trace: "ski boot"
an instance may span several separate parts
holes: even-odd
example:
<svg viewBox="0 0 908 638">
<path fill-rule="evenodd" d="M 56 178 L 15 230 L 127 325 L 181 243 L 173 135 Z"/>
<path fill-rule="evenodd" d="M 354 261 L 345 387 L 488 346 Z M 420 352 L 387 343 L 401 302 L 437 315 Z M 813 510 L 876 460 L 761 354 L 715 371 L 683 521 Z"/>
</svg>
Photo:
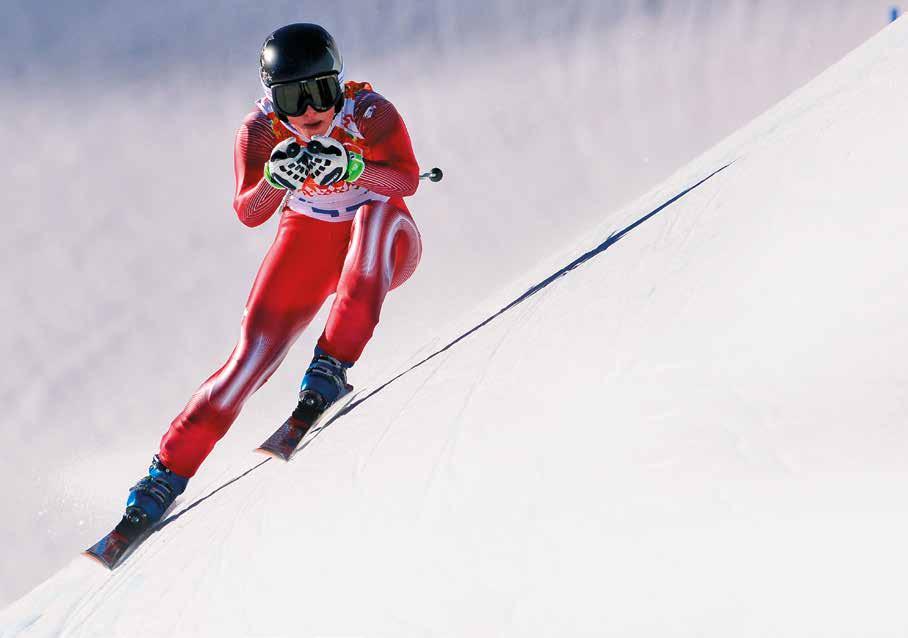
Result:
<svg viewBox="0 0 908 638">
<path fill-rule="evenodd" d="M 346 369 L 353 365 L 341 361 L 333 357 L 317 346 L 314 357 L 302 380 L 299 397 L 299 404 L 297 410 L 304 410 L 308 413 L 321 413 L 333 403 L 353 389 L 346 381 Z"/>
<path fill-rule="evenodd" d="M 161 519 L 166 510 L 172 505 L 177 496 L 185 490 L 189 479 L 175 474 L 160 461 L 156 454 L 149 468 L 149 474 L 132 487 L 127 500 L 126 511 L 120 524 L 116 529 L 128 537 L 139 534 Z"/>
<path fill-rule="evenodd" d="M 315 355 L 302 381 L 298 404 L 292 414 L 277 431 L 256 450 L 284 461 L 288 461 L 303 438 L 330 405 L 352 390 L 352 386 L 346 383 L 346 369 L 352 366 L 333 357 L 317 347 L 315 351 Z"/>
<path fill-rule="evenodd" d="M 146 533 L 153 524 L 162 518 L 163 514 L 179 494 L 185 490 L 188 479 L 175 474 L 162 463 L 157 455 L 155 455 L 147 476 L 141 479 L 131 490 L 128 498 L 126 511 L 121 520 L 113 530 L 84 552 L 88 556 L 96 560 L 109 569 L 113 569 L 146 537 Z"/>
</svg>

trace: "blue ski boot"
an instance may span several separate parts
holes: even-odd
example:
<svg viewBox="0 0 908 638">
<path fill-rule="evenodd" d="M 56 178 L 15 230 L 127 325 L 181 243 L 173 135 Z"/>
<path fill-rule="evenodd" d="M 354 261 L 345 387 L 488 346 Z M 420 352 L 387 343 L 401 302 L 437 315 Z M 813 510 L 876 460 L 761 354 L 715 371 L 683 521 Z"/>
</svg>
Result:
<svg viewBox="0 0 908 638">
<path fill-rule="evenodd" d="M 353 389 L 348 385 L 346 379 L 346 369 L 353 365 L 336 359 L 320 348 L 316 347 L 314 357 L 302 380 L 299 397 L 300 405 L 312 410 L 322 411 Z"/>
<path fill-rule="evenodd" d="M 177 496 L 185 490 L 189 479 L 175 474 L 160 461 L 159 457 L 155 455 L 149 469 L 149 474 L 132 487 L 127 500 L 126 510 L 123 523 L 135 528 L 143 530 L 160 520 L 165 512 L 173 503 Z"/>
<path fill-rule="evenodd" d="M 298 445 L 328 407 L 353 389 L 346 381 L 346 369 L 354 365 L 336 359 L 320 348 L 316 347 L 314 357 L 302 380 L 298 404 L 291 415 L 278 430 L 267 439 L 257 450 L 285 461 L 289 461 Z"/>
</svg>

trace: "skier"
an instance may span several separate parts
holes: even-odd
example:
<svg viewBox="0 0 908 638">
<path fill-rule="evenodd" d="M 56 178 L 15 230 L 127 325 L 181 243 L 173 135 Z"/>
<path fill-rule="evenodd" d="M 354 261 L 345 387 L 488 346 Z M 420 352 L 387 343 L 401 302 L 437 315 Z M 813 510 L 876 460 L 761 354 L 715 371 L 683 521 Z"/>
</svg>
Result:
<svg viewBox="0 0 908 638">
<path fill-rule="evenodd" d="M 301 384 L 300 403 L 324 409 L 350 390 L 345 373 L 359 359 L 378 322 L 385 295 L 411 277 L 421 257 L 421 236 L 402 198 L 414 194 L 419 182 L 418 167 L 405 126 L 394 106 L 365 82 L 344 81 L 344 64 L 333 37 L 319 25 L 298 23 L 282 27 L 267 37 L 260 52 L 260 72 L 264 94 L 237 132 L 234 151 L 236 190 L 233 206 L 241 222 L 250 227 L 261 225 L 281 208 L 277 235 L 261 265 L 246 304 L 239 341 L 226 363 L 202 384 L 165 433 L 147 475 L 130 490 L 125 518 L 144 527 L 159 520 L 236 418 L 245 402 L 270 376 L 331 293 L 336 294 L 327 322 Z"/>
</svg>

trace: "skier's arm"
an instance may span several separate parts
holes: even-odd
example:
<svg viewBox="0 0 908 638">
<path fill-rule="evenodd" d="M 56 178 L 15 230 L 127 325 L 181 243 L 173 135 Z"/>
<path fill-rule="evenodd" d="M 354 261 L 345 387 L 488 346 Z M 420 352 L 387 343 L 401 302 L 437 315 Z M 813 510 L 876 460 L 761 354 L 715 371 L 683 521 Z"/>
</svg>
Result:
<svg viewBox="0 0 908 638">
<path fill-rule="evenodd" d="M 234 152 L 236 189 L 233 206 L 238 217 L 243 224 L 252 227 L 262 224 L 269 219 L 279 206 L 285 191 L 275 189 L 263 178 L 264 166 L 268 160 L 276 141 L 270 122 L 266 116 L 256 109 L 245 118 L 236 135 Z"/>
<path fill-rule="evenodd" d="M 402 119 L 392 103 L 376 93 L 371 93 L 357 102 L 354 115 L 357 124 L 370 148 L 370 159 L 366 160 L 363 172 L 356 180 L 357 185 L 377 193 L 389 196 L 408 196 L 414 194 L 419 184 L 419 171 L 409 135 Z"/>
</svg>

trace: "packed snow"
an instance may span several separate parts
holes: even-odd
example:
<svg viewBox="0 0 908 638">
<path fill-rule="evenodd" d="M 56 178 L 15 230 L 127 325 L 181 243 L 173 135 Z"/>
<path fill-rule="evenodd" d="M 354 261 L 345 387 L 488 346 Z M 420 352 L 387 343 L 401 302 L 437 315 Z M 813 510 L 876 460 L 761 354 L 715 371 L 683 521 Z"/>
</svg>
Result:
<svg viewBox="0 0 908 638">
<path fill-rule="evenodd" d="M 194 635 L 281 636 L 549 635 L 796 636 L 904 636 L 908 623 L 899 594 L 908 517 L 898 505 L 905 477 L 908 288 L 902 149 L 908 141 L 907 24 L 893 24 L 801 89 L 627 206 L 605 208 L 587 189 L 608 187 L 610 172 L 588 171 L 565 201 L 588 223 L 559 230 L 543 258 L 523 259 L 546 244 L 517 241 L 515 263 L 489 279 L 459 318 L 407 319 L 447 295 L 463 306 L 476 273 L 465 263 L 463 278 L 429 278 L 460 271 L 432 265 L 389 303 L 382 324 L 401 322 L 412 332 L 371 349 L 352 408 L 319 432 L 290 464 L 264 461 L 249 452 L 287 413 L 287 391 L 301 365 L 269 383 L 285 385 L 246 411 L 188 488 L 165 525 L 112 574 L 78 555 L 53 577 L 0 612 L 0 636 Z M 175 354 L 163 341 L 137 346 L 128 338 L 155 309 L 146 301 L 113 295 L 108 301 L 116 322 L 60 352 L 59 371 L 16 406 L 26 416 L 52 397 L 73 408 L 65 381 L 109 357 L 140 355 L 153 366 L 186 356 L 177 378 L 131 396 L 123 386 L 77 420 L 110 419 L 109 427 L 86 430 L 96 450 L 90 457 L 56 454 L 54 501 L 109 508 L 85 514 L 84 547 L 113 525 L 130 479 L 138 478 L 173 407 L 156 405 L 179 380 L 187 395 L 219 362 L 210 352 L 228 351 L 229 339 Z M 517 194 L 510 186 L 477 200 L 482 184 L 448 170 L 450 182 L 424 186 L 413 212 L 474 223 L 500 210 L 491 228 L 504 228 L 526 210 L 536 233 L 546 229 L 539 189 Z M 204 298 L 221 265 L 208 263 L 184 280 L 186 299 Z M 259 243 L 252 242 L 249 259 L 223 268 L 247 279 L 227 286 L 241 305 Z M 510 246 L 493 234 L 494 246 L 476 245 L 482 266 L 508 261 Z M 120 410 L 143 430 L 105 443 Z M 193 221 L 172 238 L 182 251 L 206 240 Z M 146 275 L 158 302 L 167 298 L 158 273 Z M 515 162 L 503 165 L 503 184 L 519 183 Z M 410 130 L 428 129 L 428 109 L 418 111 Z M 448 185 L 471 198 L 455 202 L 444 190 Z M 119 337 L 127 352 L 106 354 Z M 309 346 L 297 349 L 297 364 L 309 358 Z M 86 250 L 105 250 L 86 234 Z M 563 134 L 541 132 L 551 146 Z M 47 422 L 58 428 L 78 426 L 59 419 Z M 454 87 L 468 85 L 467 76 L 450 79 Z M 230 314 L 224 306 L 195 312 Z M 588 165 L 599 151 L 584 146 Z M 581 145 L 584 128 L 568 132 Z"/>
</svg>

